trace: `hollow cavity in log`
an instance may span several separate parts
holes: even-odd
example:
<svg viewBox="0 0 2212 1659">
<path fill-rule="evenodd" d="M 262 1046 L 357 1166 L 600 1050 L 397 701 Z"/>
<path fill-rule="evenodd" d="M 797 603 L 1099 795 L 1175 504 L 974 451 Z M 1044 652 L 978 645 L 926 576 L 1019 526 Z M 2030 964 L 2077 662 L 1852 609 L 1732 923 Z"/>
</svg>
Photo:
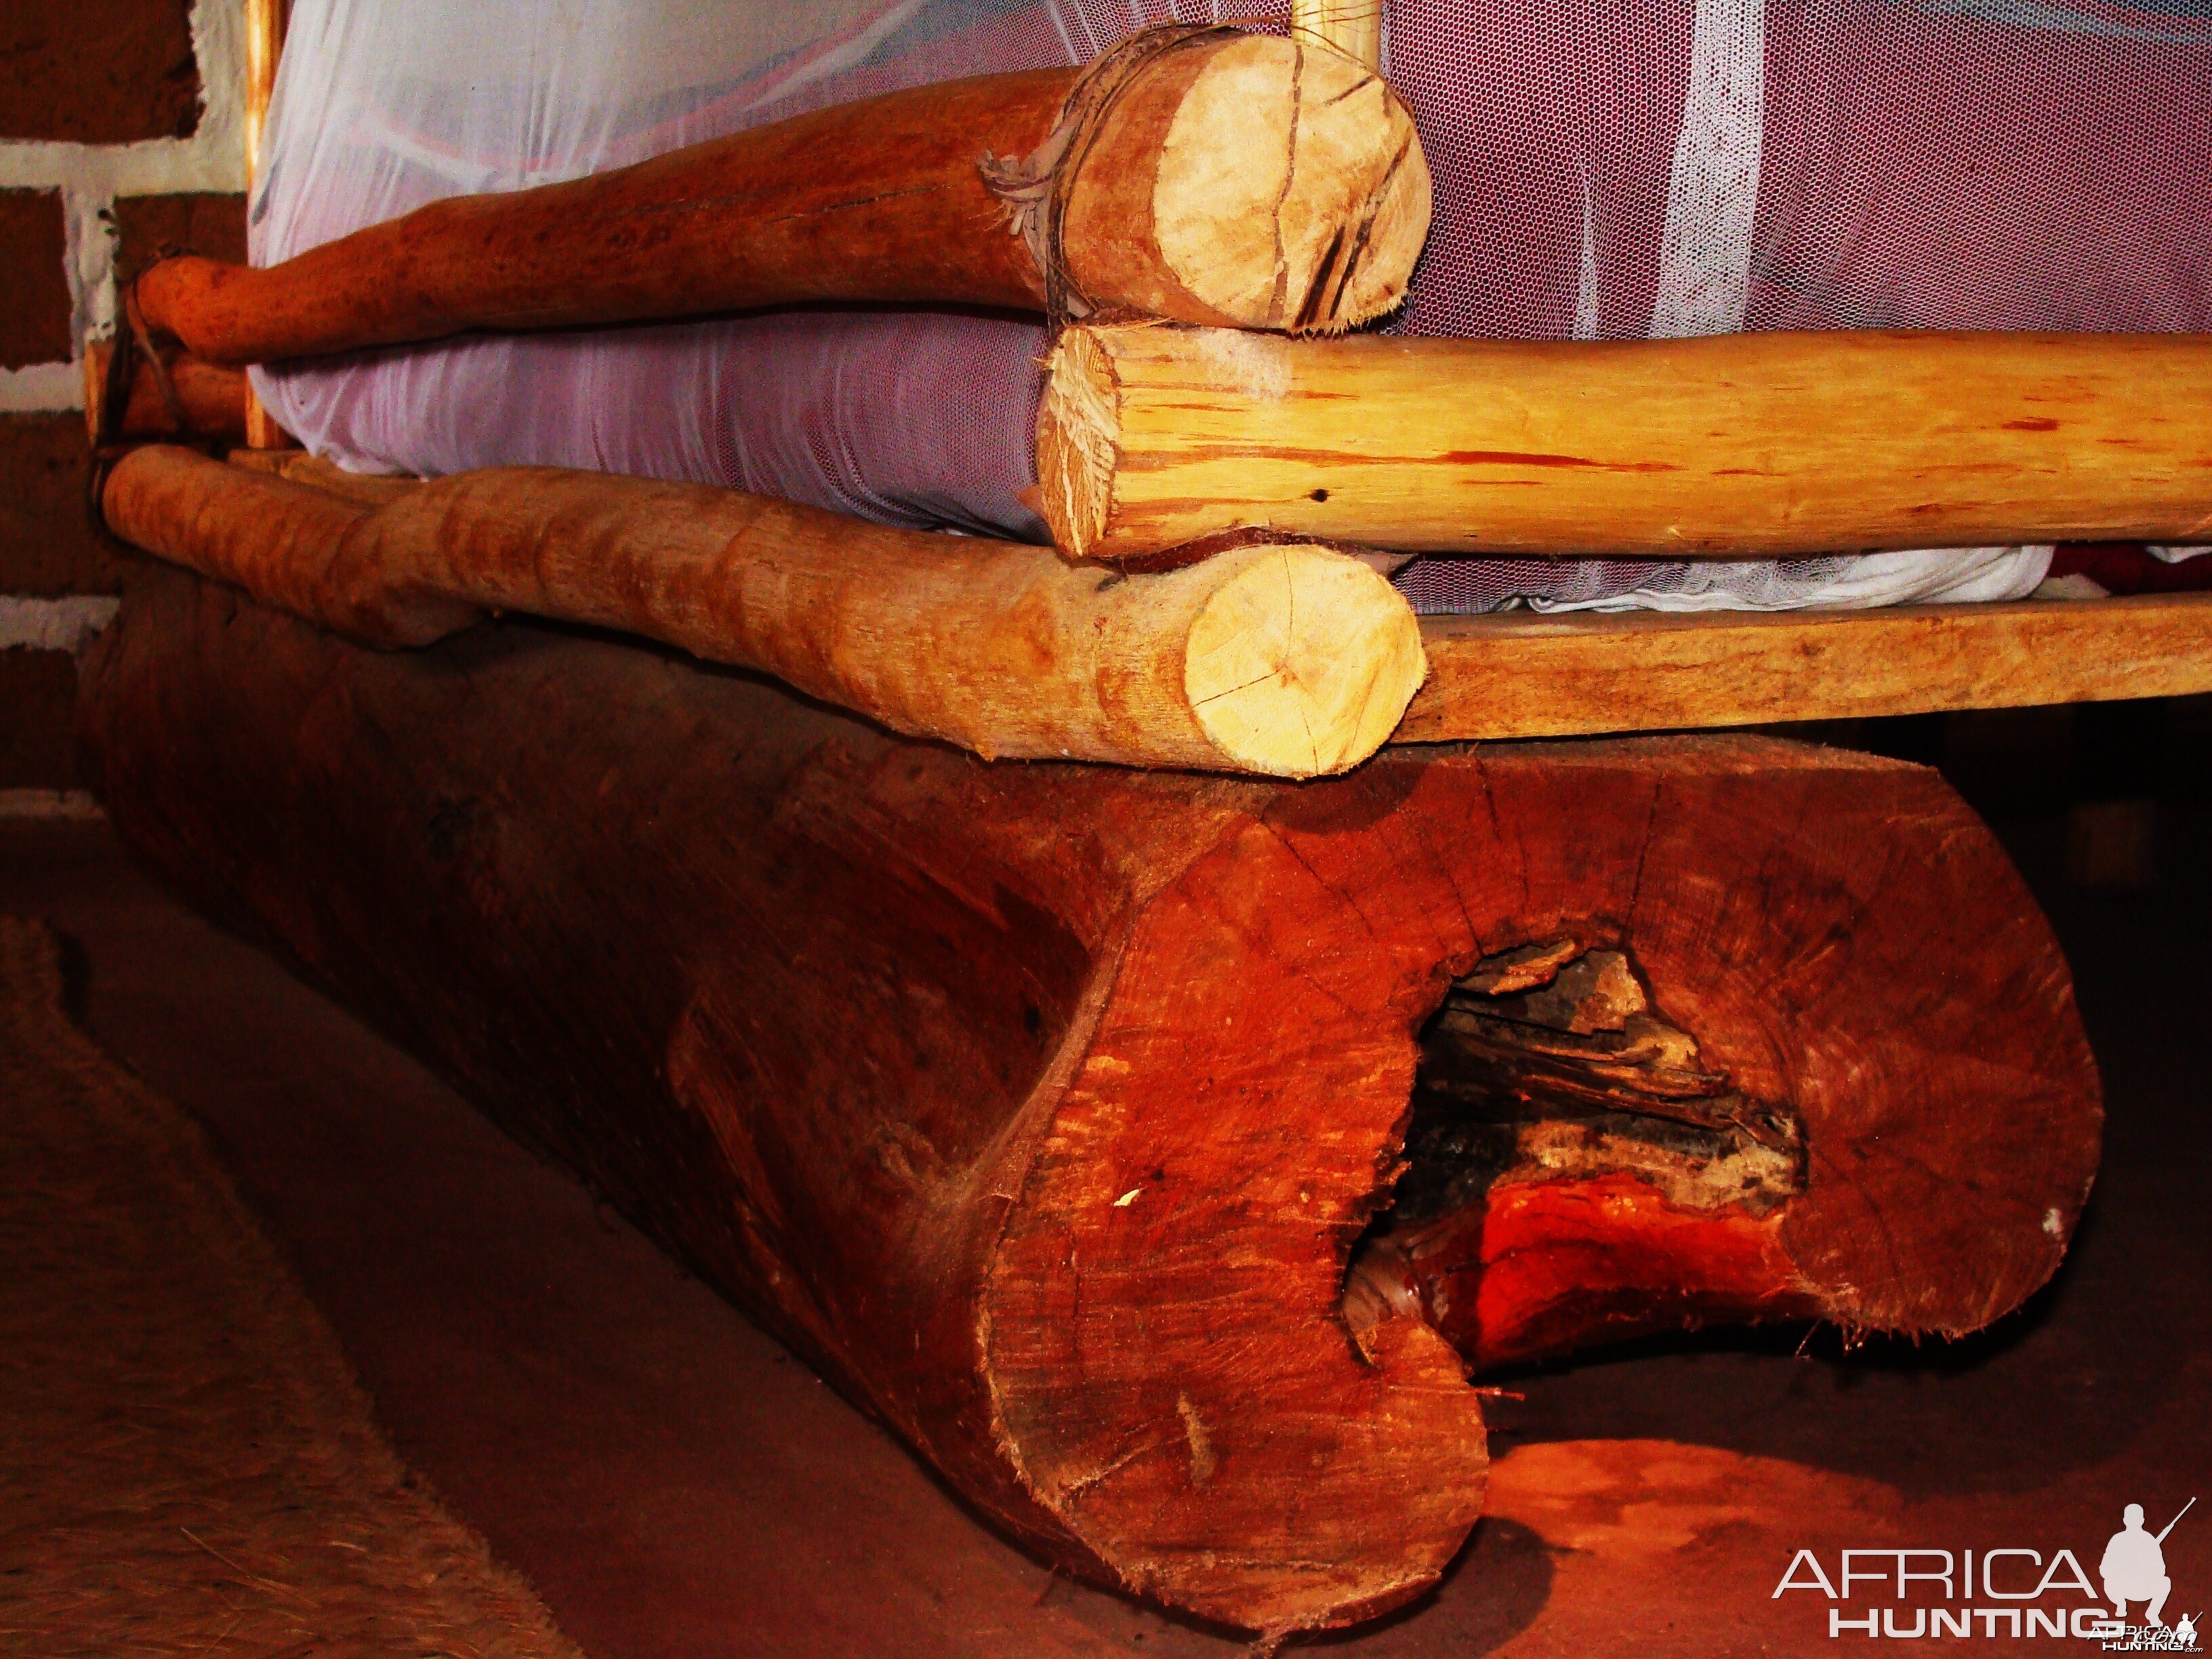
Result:
<svg viewBox="0 0 2212 1659">
<path fill-rule="evenodd" d="M 1668 1019 L 1628 951 L 1560 939 L 1487 956 L 1454 983 L 1425 1031 L 1395 1201 L 1363 1238 L 1346 1281 L 1346 1315 L 1357 1329 L 1395 1314 L 1418 1314 L 1438 1327 L 1474 1365 L 1492 1364 L 1674 1324 L 1796 1310 L 1790 1274 L 1771 1248 L 1780 1210 L 1808 1184 L 1804 1131 L 1790 1104 L 1753 1098 L 1702 1057 L 1696 1036 Z"/>
</svg>

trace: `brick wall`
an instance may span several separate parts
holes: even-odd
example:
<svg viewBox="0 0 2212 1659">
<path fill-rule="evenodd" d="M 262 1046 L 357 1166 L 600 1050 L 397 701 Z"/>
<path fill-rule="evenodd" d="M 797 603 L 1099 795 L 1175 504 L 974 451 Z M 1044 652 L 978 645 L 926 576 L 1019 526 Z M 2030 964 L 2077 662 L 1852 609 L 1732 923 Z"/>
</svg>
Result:
<svg viewBox="0 0 2212 1659">
<path fill-rule="evenodd" d="M 115 283 L 167 244 L 234 259 L 244 257 L 243 0 L 33 0 L 0 6 L 0 793 L 73 787 L 70 732 L 75 647 L 107 617 L 137 556 L 91 529 L 84 509 L 89 451 L 82 416 L 82 341 L 112 333 L 117 310 Z"/>
</svg>

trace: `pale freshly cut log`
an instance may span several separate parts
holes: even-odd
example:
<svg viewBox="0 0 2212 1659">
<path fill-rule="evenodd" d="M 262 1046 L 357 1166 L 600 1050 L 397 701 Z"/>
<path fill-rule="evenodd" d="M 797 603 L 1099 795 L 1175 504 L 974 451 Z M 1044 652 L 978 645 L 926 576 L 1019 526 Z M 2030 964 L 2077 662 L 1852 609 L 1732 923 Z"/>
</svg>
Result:
<svg viewBox="0 0 2212 1659">
<path fill-rule="evenodd" d="M 1321 43 L 1371 69 L 1380 69 L 1382 59 L 1382 28 L 1385 0 L 1291 0 L 1290 27 L 1293 38 Z"/>
<path fill-rule="evenodd" d="M 1395 726 L 1425 671 L 1416 618 L 1387 580 L 1360 561 L 1310 545 L 1253 545 L 1172 573 L 1130 578 L 1066 563 L 1051 549 L 884 527 L 742 492 L 549 468 L 490 469 L 394 490 L 383 505 L 173 447 L 148 447 L 117 462 L 101 495 L 106 523 L 125 539 L 356 639 L 385 647 L 421 647 L 507 610 L 623 629 L 678 646 L 709 660 L 761 670 L 903 732 L 944 738 L 988 757 L 1078 758 L 1302 777 L 1340 771 L 1368 757 Z"/>
<path fill-rule="evenodd" d="M 579 180 L 436 202 L 261 270 L 185 256 L 156 263 L 137 285 L 147 321 L 212 362 L 260 362 L 438 337 L 469 330 L 569 327 L 823 301 L 957 303 L 1033 309 L 1131 307 L 1194 322 L 1322 331 L 1345 329 L 1399 305 L 1429 225 L 1430 180 L 1410 115 L 1376 74 L 1329 50 L 1224 28 L 1144 33 L 1089 69 L 1019 72 L 928 86 L 796 117 Z"/>
<path fill-rule="evenodd" d="M 1679 558 L 1764 556 L 2108 539 L 2185 542 L 2212 538 L 2212 336 L 1822 332 L 1620 343 L 1358 338 L 1306 341 L 1211 330 L 1125 325 L 1070 328 L 1053 351 L 1037 437 L 1042 507 L 1060 544 L 1082 558 L 1143 562 L 1240 526 L 1414 550 Z"/>
<path fill-rule="evenodd" d="M 364 650 L 176 572 L 133 591 L 84 664 L 79 727 L 90 775 L 127 843 L 216 915 L 257 933 L 453 1079 L 517 1134 L 560 1157 L 902 1435 L 985 1516 L 1063 1564 L 1206 1617 L 1270 1632 L 1349 1621 L 1419 1595 L 1454 1555 L 1480 1507 L 1486 1460 L 1477 1399 L 1438 1330 L 1483 1364 L 1698 1317 L 1827 1316 L 1857 1330 L 1960 1331 L 2015 1307 L 2058 1263 L 2097 1163 L 2098 1087 L 2056 941 L 1990 833 L 1932 771 L 1770 738 L 1711 738 L 1389 750 L 1351 775 L 1303 785 L 1097 767 L 987 764 L 941 745 L 901 740 L 755 679 L 517 622 L 404 654 Z"/>
</svg>

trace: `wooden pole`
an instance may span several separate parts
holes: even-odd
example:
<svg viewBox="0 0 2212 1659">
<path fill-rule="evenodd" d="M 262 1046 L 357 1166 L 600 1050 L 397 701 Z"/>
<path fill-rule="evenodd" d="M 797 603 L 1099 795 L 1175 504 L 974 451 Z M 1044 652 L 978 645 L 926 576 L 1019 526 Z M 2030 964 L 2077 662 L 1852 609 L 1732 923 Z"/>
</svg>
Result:
<svg viewBox="0 0 2212 1659">
<path fill-rule="evenodd" d="M 1356 338 L 1306 342 L 1215 331 L 1128 325 L 1070 328 L 1054 349 L 1039 422 L 1038 458 L 1045 513 L 1060 544 L 1083 558 L 1143 559 L 1239 526 L 1404 550 L 1597 556 L 1726 557 L 2098 539 L 2179 541 L 2212 539 L 2212 337 L 1837 332 L 1609 343 Z"/>
<path fill-rule="evenodd" d="M 1270 1632 L 1352 1620 L 1418 1595 L 1453 1557 L 1480 1505 L 1485 1457 L 1477 1402 L 1439 1328 L 1481 1363 L 1692 1317 L 1787 1311 L 1871 1330 L 1958 1331 L 2015 1307 L 2057 1263 L 2097 1162 L 2097 1084 L 2057 945 L 1999 845 L 1934 772 L 1844 751 L 1744 737 L 1389 750 L 1350 776 L 1299 785 L 1060 764 L 998 765 L 884 732 L 749 678 L 519 622 L 413 653 L 367 652 L 178 572 L 136 586 L 81 669 L 82 752 L 119 835 L 149 864 L 229 923 L 271 941 L 534 1145 L 556 1154 L 878 1413 L 988 1517 L 1061 1563 L 1206 1617 Z M 1426 1268 L 1395 1318 L 1374 1269 L 1388 1251 Z"/>
<path fill-rule="evenodd" d="M 1357 560 L 1309 545 L 1249 547 L 1167 575 L 1126 579 L 1066 564 L 1048 549 L 886 528 L 736 491 L 545 468 L 495 469 L 423 484 L 380 506 L 157 446 L 126 455 L 112 471 L 102 497 L 108 524 L 128 540 L 358 640 L 388 647 L 422 646 L 507 610 L 623 629 L 672 643 L 710 660 L 757 669 L 904 732 L 944 738 L 987 756 L 1075 758 L 1303 777 L 1340 771 L 1368 757 L 1395 726 L 1425 672 L 1414 616 L 1386 580 Z"/>
<path fill-rule="evenodd" d="M 260 270 L 187 257 L 159 263 L 139 283 L 148 320 L 210 361 L 256 362 L 437 337 L 467 330 L 575 326 L 821 301 L 937 302 L 1018 307 L 1131 307 L 1200 322 L 1318 331 L 1344 329 L 1397 306 L 1429 223 L 1429 179 L 1410 116 L 1379 78 L 1344 59 L 1269 37 L 1175 29 L 1143 34 L 1090 70 L 1040 70 L 934 85 L 811 113 L 588 178 L 508 193 L 441 200 Z"/>
<path fill-rule="evenodd" d="M 1385 0 L 1292 0 L 1290 9 L 1291 37 L 1324 45 L 1372 71 L 1381 72 Z"/>
<path fill-rule="evenodd" d="M 264 131 L 288 18 L 289 0 L 246 0 L 246 72 L 244 106 L 244 125 L 246 150 L 247 194 L 249 204 L 263 173 Z M 241 376 L 244 443 L 249 449 L 279 450 L 295 447 L 295 442 L 267 410 Z"/>
</svg>

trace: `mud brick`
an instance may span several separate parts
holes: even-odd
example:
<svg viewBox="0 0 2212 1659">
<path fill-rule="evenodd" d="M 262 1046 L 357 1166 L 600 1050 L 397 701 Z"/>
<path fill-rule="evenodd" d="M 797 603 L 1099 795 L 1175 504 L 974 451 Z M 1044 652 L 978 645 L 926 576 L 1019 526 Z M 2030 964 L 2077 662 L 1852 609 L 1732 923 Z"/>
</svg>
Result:
<svg viewBox="0 0 2212 1659">
<path fill-rule="evenodd" d="M 16 648 L 0 650 L 0 788 L 69 788 L 76 786 L 76 770 L 74 763 L 73 710 L 76 685 L 75 658 L 68 652 Z"/>
<path fill-rule="evenodd" d="M 247 256 L 244 196 L 219 193 L 181 193 L 168 195 L 127 197 L 117 199 L 114 210 L 119 236 L 116 270 L 119 281 L 129 281 L 164 247 L 173 247 L 226 261 L 242 264 Z"/>
<path fill-rule="evenodd" d="M 66 360 L 71 356 L 72 307 L 66 272 L 66 240 L 62 198 L 58 190 L 0 190 L 0 292 L 8 297 L 0 307 L 0 368 Z"/>
<path fill-rule="evenodd" d="M 190 33 L 191 0 L 10 0 L 0 8 L 0 138 L 106 143 L 191 135 L 200 116 L 201 81 Z"/>
<path fill-rule="evenodd" d="M 117 592 L 127 566 L 137 556 L 92 527 L 85 507 L 90 450 L 82 416 L 76 413 L 0 416 L 0 594 L 47 596 Z"/>
</svg>

